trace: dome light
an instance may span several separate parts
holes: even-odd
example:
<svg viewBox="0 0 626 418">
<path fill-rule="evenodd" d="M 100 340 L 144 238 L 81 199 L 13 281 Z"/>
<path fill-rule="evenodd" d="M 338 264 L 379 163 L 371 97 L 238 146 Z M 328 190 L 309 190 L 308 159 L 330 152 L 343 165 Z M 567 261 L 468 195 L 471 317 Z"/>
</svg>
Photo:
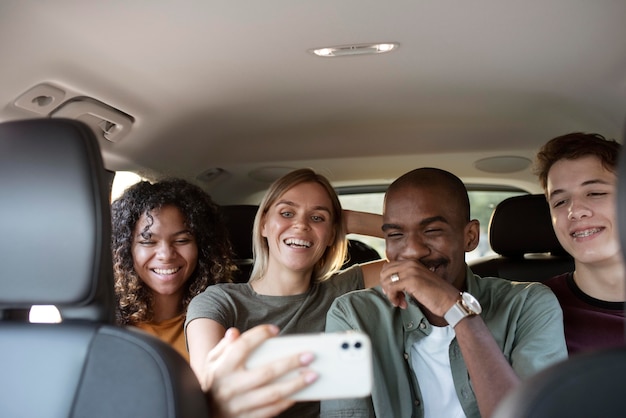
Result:
<svg viewBox="0 0 626 418">
<path fill-rule="evenodd" d="M 377 44 L 359 44 L 339 46 L 321 48 L 309 50 L 312 54 L 322 57 L 337 57 L 342 56 L 363 55 L 378 54 L 393 51 L 399 47 L 399 43 L 381 43 Z"/>
</svg>

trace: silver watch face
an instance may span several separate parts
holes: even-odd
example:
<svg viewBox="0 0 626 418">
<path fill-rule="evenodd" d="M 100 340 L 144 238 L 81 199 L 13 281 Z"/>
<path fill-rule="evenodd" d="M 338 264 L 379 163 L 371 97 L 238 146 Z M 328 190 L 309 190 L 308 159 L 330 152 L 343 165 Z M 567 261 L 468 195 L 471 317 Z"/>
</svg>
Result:
<svg viewBox="0 0 626 418">
<path fill-rule="evenodd" d="M 463 304 L 472 312 L 476 314 L 480 314 L 482 312 L 482 308 L 480 304 L 476 298 L 470 294 L 466 292 L 463 292 L 462 295 Z"/>
</svg>

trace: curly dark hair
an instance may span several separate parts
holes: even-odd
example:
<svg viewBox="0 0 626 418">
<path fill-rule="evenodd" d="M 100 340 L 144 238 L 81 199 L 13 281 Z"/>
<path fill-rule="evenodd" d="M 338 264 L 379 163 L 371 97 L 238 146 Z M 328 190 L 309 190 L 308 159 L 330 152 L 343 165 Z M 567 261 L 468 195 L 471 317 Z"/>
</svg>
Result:
<svg viewBox="0 0 626 418">
<path fill-rule="evenodd" d="M 222 220 L 220 207 L 212 201 L 211 197 L 199 187 L 181 179 L 167 179 L 154 183 L 143 181 L 131 186 L 117 199 L 111 204 L 112 216 L 112 248 L 116 298 L 117 302 L 116 319 L 119 325 L 134 324 L 151 321 L 154 317 L 151 292 L 134 270 L 131 250 L 135 226 L 143 213 L 151 220 L 151 211 L 167 206 L 176 206 L 184 216 L 186 226 L 195 238 L 198 248 L 198 263 L 194 271 L 185 284 L 181 310 L 185 312 L 191 299 L 212 284 L 232 281 L 232 276 L 236 268 L 233 262 L 232 251 L 226 228 Z"/>
</svg>

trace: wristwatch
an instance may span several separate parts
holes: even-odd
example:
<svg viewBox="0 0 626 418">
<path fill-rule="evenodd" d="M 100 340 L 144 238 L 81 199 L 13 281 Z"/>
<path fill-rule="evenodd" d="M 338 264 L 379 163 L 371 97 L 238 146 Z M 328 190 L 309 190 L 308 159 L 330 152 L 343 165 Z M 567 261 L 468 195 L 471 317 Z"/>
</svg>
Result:
<svg viewBox="0 0 626 418">
<path fill-rule="evenodd" d="M 455 304 L 444 314 L 444 318 L 453 329 L 459 321 L 468 316 L 479 315 L 482 311 L 482 307 L 476 298 L 467 292 L 461 292 L 459 298 Z"/>
</svg>

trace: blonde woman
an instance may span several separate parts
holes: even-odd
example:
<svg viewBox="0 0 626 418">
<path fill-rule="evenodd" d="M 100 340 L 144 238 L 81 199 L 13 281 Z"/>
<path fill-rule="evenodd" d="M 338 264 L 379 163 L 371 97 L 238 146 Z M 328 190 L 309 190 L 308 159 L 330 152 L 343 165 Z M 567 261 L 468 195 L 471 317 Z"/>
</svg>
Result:
<svg viewBox="0 0 626 418">
<path fill-rule="evenodd" d="M 335 192 L 326 178 L 308 169 L 300 169 L 283 176 L 270 187 L 259 207 L 253 228 L 253 247 L 255 262 L 249 283 L 212 286 L 192 300 L 187 313 L 186 332 L 192 367 L 202 382 L 207 369 L 207 353 L 220 342 L 230 327 L 242 332 L 261 324 L 271 324 L 279 328 L 281 334 L 324 332 L 326 312 L 336 297 L 353 290 L 376 286 L 379 282 L 382 261 L 358 265 L 338 272 L 344 261 L 347 249 L 346 232 L 381 236 L 381 216 L 343 210 Z M 319 416 L 319 402 L 305 402 L 291 407 L 284 414 L 297 417 Z"/>
</svg>

